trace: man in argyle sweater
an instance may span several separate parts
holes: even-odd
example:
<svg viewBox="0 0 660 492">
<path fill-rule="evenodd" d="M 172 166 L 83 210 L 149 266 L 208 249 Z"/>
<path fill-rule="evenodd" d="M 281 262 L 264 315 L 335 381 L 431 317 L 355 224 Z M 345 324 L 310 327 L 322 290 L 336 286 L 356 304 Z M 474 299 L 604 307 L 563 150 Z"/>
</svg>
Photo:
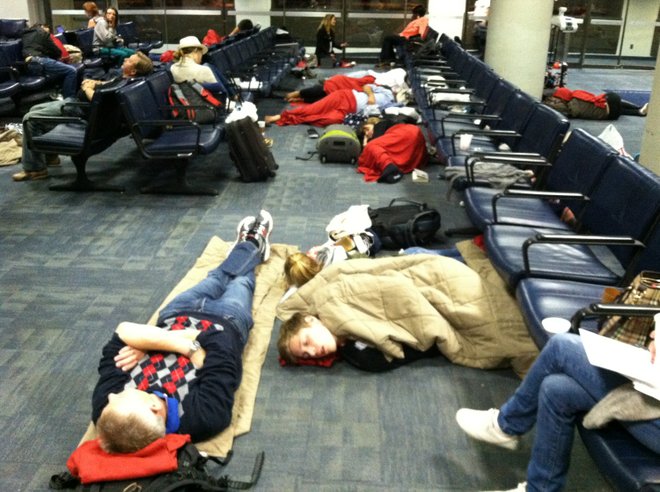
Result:
<svg viewBox="0 0 660 492">
<path fill-rule="evenodd" d="M 209 439 L 226 428 L 230 422 L 235 391 L 240 383 L 242 371 L 242 352 L 252 325 L 252 301 L 255 284 L 255 267 L 269 257 L 269 238 L 272 228 L 272 217 L 263 209 L 258 217 L 246 217 L 237 225 L 238 238 L 228 257 L 199 284 L 175 297 L 159 314 L 157 326 L 122 322 L 104 348 L 98 370 L 100 376 L 92 396 L 92 419 L 96 426 L 100 444 L 109 453 L 135 452 L 168 433 L 190 434 L 193 443 Z"/>
</svg>

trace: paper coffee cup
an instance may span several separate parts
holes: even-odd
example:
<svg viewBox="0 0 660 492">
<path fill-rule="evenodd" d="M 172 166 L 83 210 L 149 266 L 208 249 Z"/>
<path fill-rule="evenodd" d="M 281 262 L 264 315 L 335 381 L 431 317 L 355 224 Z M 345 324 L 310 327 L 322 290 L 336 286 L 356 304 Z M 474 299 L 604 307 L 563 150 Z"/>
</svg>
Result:
<svg viewBox="0 0 660 492">
<path fill-rule="evenodd" d="M 261 132 L 264 133 L 266 125 L 265 126 L 265 121 L 261 120 L 262 121 L 258 121 L 258 126 Z"/>
<path fill-rule="evenodd" d="M 562 333 L 567 332 L 571 329 L 571 324 L 570 320 L 564 318 L 556 317 L 549 317 L 542 320 L 542 325 L 545 330 L 550 333 Z"/>
<path fill-rule="evenodd" d="M 471 134 L 462 134 L 460 135 L 459 146 L 460 150 L 466 151 L 469 150 L 471 142 L 473 135 Z"/>
</svg>

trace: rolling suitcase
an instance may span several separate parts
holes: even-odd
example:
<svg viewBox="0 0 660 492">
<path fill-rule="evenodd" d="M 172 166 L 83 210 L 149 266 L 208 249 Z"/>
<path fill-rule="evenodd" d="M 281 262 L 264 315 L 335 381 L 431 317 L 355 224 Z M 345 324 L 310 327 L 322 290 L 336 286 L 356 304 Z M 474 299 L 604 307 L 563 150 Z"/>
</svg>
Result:
<svg viewBox="0 0 660 492">
<path fill-rule="evenodd" d="M 322 163 L 330 162 L 337 163 L 347 163 L 356 164 L 361 151 L 361 146 L 354 129 L 350 125 L 336 124 L 328 126 L 323 134 L 319 139 L 317 146 L 319 157 Z"/>
<path fill-rule="evenodd" d="M 257 123 L 247 117 L 230 123 L 225 126 L 229 147 L 230 156 L 239 172 L 242 180 L 246 182 L 262 181 L 275 176 L 278 167 L 270 150 L 266 145 Z"/>
</svg>

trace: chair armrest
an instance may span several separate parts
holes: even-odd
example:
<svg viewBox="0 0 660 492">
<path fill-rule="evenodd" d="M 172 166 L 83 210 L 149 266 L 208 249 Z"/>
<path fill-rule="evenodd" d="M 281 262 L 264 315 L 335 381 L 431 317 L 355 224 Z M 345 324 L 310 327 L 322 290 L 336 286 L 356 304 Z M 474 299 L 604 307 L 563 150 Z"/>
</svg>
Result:
<svg viewBox="0 0 660 492">
<path fill-rule="evenodd" d="M 504 156 L 490 155 L 484 156 L 474 153 L 469 156 L 468 158 L 484 162 L 490 162 L 505 163 L 514 165 L 521 164 L 532 167 L 550 167 L 553 165 L 541 156 L 522 156 L 508 155 Z"/>
<path fill-rule="evenodd" d="M 566 234 L 537 234 L 532 238 L 528 238 L 523 244 L 522 251 L 525 274 L 530 274 L 529 253 L 529 248 L 535 244 L 572 244 L 595 245 L 623 246 L 638 247 L 645 247 L 642 242 L 634 238 L 627 236 L 597 236 Z"/>
<path fill-rule="evenodd" d="M 474 93 L 474 89 L 470 88 L 465 88 L 461 89 L 451 88 L 434 87 L 426 90 L 427 93 L 431 94 L 436 93 L 466 94 L 470 95 Z"/>
<path fill-rule="evenodd" d="M 446 120 L 472 120 L 479 119 L 484 120 L 497 121 L 501 119 L 499 116 L 491 115 L 483 115 L 472 113 L 459 113 L 450 111 L 443 117 L 439 120 L 441 125 L 442 137 L 446 135 L 445 125 L 444 124 Z M 475 127 L 474 130 L 481 130 L 482 128 Z"/>
<path fill-rule="evenodd" d="M 17 82 L 19 77 L 20 73 L 15 67 L 9 66 L 3 66 L 5 67 L 0 67 L 0 73 L 6 73 L 12 81 Z"/>
<path fill-rule="evenodd" d="M 492 206 L 493 220 L 494 223 L 498 223 L 497 214 L 497 203 L 502 197 L 513 198 L 522 198 L 555 199 L 589 201 L 590 198 L 580 193 L 574 192 L 552 192 L 531 190 L 513 189 L 508 188 L 494 195 L 491 201 Z"/>
<path fill-rule="evenodd" d="M 498 137 L 517 138 L 523 137 L 518 133 L 512 130 L 498 130 L 468 129 L 462 129 L 454 133 L 451 137 L 452 155 L 456 155 L 456 143 L 455 145 L 456 138 L 463 134 L 468 134 L 484 136 Z"/>
<path fill-rule="evenodd" d="M 617 316 L 652 317 L 656 314 L 660 313 L 660 306 L 646 305 L 635 305 L 594 303 L 589 306 L 579 310 L 571 317 L 571 332 L 577 333 L 583 319 L 589 317 L 594 317 Z"/>
</svg>

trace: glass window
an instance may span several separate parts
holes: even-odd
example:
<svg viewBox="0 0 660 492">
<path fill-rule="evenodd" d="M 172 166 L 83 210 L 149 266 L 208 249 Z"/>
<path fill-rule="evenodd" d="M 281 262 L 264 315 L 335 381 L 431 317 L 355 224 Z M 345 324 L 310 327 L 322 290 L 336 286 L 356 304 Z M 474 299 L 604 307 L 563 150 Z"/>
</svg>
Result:
<svg viewBox="0 0 660 492">
<path fill-rule="evenodd" d="M 596 19 L 621 20 L 622 16 L 624 0 L 591 0 L 591 2 L 583 0 L 566 0 L 554 7 L 555 13 L 557 13 L 559 7 L 563 6 L 567 7 L 566 16 L 585 18 L 587 14 L 589 3 L 592 3 L 591 18 Z"/>
</svg>

